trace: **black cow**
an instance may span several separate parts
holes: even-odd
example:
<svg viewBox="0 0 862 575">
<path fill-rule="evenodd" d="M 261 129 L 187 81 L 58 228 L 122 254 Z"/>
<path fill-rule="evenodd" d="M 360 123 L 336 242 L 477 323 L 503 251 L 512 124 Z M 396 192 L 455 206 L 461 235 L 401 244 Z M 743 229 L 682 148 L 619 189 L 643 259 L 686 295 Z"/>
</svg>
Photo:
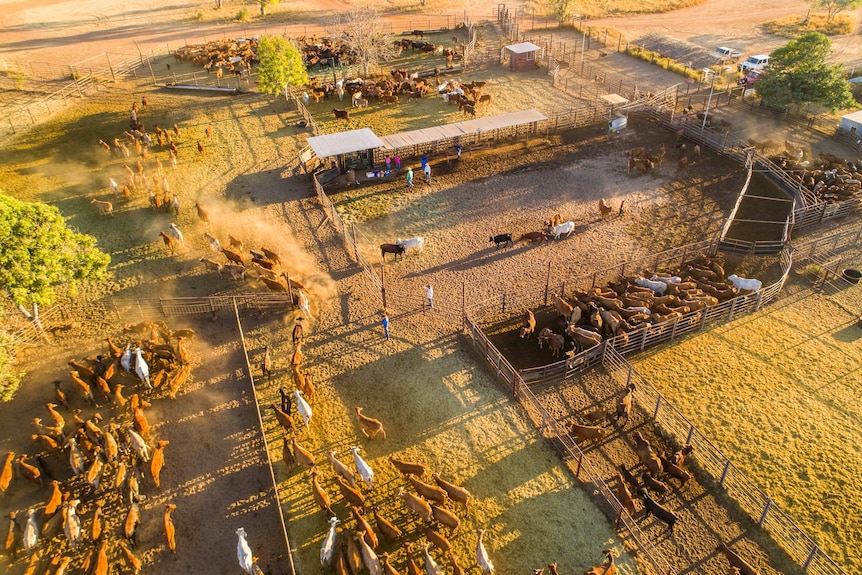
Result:
<svg viewBox="0 0 862 575">
<path fill-rule="evenodd" d="M 670 534 L 672 535 L 675 523 L 679 520 L 679 517 L 670 510 L 660 504 L 653 499 L 643 487 L 638 491 L 644 501 L 645 510 L 647 515 L 652 515 L 668 525 Z"/>
<path fill-rule="evenodd" d="M 390 253 L 394 254 L 394 259 L 397 261 L 399 255 L 403 256 L 405 252 L 405 247 L 402 245 L 385 243 L 380 245 L 381 257 L 385 260 L 385 254 Z"/>
<path fill-rule="evenodd" d="M 504 246 L 513 244 L 513 241 L 511 233 L 506 233 L 504 234 L 499 234 L 495 236 L 489 238 L 489 242 L 495 243 L 495 246 L 498 250 L 502 244 Z"/>
</svg>

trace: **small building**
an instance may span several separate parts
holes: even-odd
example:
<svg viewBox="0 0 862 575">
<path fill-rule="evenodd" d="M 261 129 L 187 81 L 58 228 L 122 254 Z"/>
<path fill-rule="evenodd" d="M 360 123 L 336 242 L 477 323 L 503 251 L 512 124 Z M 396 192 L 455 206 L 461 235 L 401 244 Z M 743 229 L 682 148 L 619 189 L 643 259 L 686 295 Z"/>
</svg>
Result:
<svg viewBox="0 0 862 575">
<path fill-rule="evenodd" d="M 530 42 L 524 42 L 503 47 L 509 54 L 509 69 L 512 71 L 520 71 L 534 69 L 537 65 L 536 58 L 536 54 L 541 48 Z"/>
<path fill-rule="evenodd" d="M 840 132 L 857 134 L 862 138 L 862 110 L 843 115 L 840 121 L 839 128 Z"/>
<path fill-rule="evenodd" d="M 350 169 L 358 169 L 371 168 L 373 164 L 373 150 L 383 146 L 383 142 L 368 128 L 312 137 L 307 140 L 308 144 L 317 156 L 321 160 L 330 159 L 333 168 L 337 168 L 340 173 L 344 173 Z"/>
</svg>

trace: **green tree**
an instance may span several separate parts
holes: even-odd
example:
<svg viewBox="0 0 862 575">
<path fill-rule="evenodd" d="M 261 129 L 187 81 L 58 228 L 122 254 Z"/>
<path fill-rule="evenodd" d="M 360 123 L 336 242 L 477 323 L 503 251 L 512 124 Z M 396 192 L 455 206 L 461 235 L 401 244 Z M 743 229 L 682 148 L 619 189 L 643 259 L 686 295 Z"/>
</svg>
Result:
<svg viewBox="0 0 862 575">
<path fill-rule="evenodd" d="M 576 0 L 548 0 L 548 13 L 561 23 L 563 22 L 573 14 L 578 3 Z"/>
<path fill-rule="evenodd" d="M 762 74 L 756 86 L 757 93 L 766 104 L 778 107 L 793 106 L 800 108 L 808 104 L 816 103 L 833 110 L 852 107 L 854 102 L 850 89 L 840 65 L 830 64 L 825 61 L 831 50 L 831 42 L 826 36 L 818 32 L 811 32 L 774 51 L 771 55 L 769 67 Z"/>
<path fill-rule="evenodd" d="M 262 92 L 273 95 L 281 94 L 287 85 L 301 86 L 308 82 L 308 76 L 299 51 L 291 42 L 280 36 L 265 35 L 261 37 L 258 46 L 258 89 Z"/>
<path fill-rule="evenodd" d="M 72 286 L 83 280 L 97 281 L 105 279 L 110 257 L 97 248 L 95 238 L 69 229 L 57 208 L 45 204 L 24 202 L 0 193 L 0 286 L 23 314 L 30 316 L 25 306 L 33 306 L 32 319 L 38 324 L 38 306 L 53 302 L 55 298 L 55 287 L 65 284 Z"/>
<path fill-rule="evenodd" d="M 834 17 L 840 12 L 850 10 L 854 10 L 862 6 L 862 0 L 812 0 L 811 6 L 816 9 L 818 8 L 827 10 L 827 22 L 831 22 Z"/>
</svg>

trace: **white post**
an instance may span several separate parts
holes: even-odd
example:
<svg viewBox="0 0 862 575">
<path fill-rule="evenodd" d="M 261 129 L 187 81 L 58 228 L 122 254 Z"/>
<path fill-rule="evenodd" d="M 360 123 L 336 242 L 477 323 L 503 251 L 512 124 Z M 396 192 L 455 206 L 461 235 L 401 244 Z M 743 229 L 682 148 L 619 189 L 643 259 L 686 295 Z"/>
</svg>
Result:
<svg viewBox="0 0 862 575">
<path fill-rule="evenodd" d="M 702 132 L 705 128 L 705 125 L 707 121 L 708 117 L 709 110 L 714 89 L 715 81 L 717 74 L 715 71 L 712 71 L 712 82 L 710 92 L 707 103 L 702 124 Z"/>
</svg>

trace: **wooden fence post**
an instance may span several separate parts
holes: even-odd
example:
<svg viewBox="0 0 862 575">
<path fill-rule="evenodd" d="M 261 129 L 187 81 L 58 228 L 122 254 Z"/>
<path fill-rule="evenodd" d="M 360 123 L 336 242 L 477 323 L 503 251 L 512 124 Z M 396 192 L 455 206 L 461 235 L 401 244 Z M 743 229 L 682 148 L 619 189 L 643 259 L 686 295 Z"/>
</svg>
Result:
<svg viewBox="0 0 862 575">
<path fill-rule="evenodd" d="M 284 271 L 287 285 L 287 290 L 291 303 L 291 307 L 293 307 L 293 303 L 294 301 L 292 288 L 289 276 L 289 273 L 286 271 Z"/>
<path fill-rule="evenodd" d="M 813 544 L 812 548 L 809 554 L 802 567 L 803 571 L 807 572 L 810 565 L 813 560 L 816 556 L 819 551 L 818 545 Z"/>
<path fill-rule="evenodd" d="M 546 285 L 544 299 L 544 305 L 547 306 L 549 297 L 549 286 L 551 274 L 551 261 L 548 261 L 546 280 Z"/>
<path fill-rule="evenodd" d="M 657 419 L 661 405 L 662 401 L 662 396 L 660 393 L 657 397 L 657 399 L 653 415 L 653 420 Z"/>
<path fill-rule="evenodd" d="M 359 257 L 357 244 L 356 239 L 356 232 L 355 223 L 351 222 L 351 231 L 354 254 L 356 261 L 358 262 L 360 261 Z"/>
</svg>

